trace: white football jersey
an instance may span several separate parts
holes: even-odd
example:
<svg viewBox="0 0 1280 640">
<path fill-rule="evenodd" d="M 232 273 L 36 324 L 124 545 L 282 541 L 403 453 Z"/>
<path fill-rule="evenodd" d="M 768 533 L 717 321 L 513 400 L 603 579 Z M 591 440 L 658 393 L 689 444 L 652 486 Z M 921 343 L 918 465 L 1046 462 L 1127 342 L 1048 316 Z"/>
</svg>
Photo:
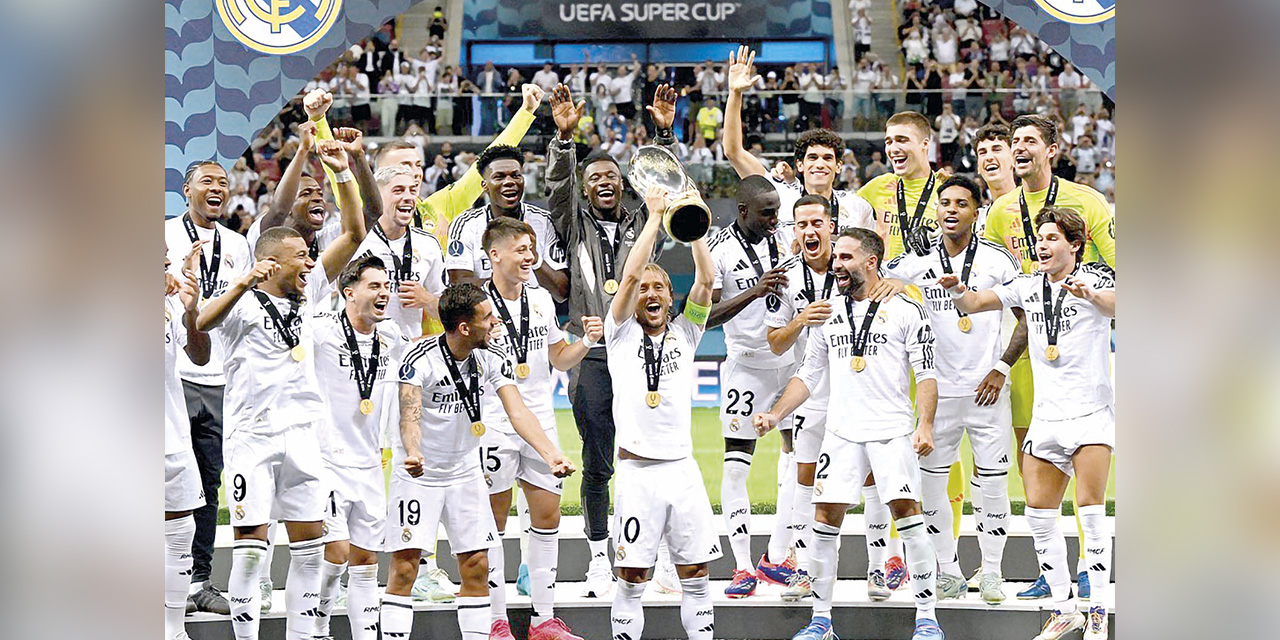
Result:
<svg viewBox="0 0 1280 640">
<path fill-rule="evenodd" d="M 691 420 L 692 398 L 696 375 L 694 367 L 695 353 L 705 329 L 695 324 L 682 315 L 670 321 L 662 340 L 658 392 L 661 397 L 657 407 L 650 408 L 645 400 L 648 390 L 645 366 L 644 331 L 632 315 L 618 325 L 610 312 L 605 319 L 605 341 L 609 355 L 608 364 L 613 390 L 613 411 L 616 430 L 616 446 L 641 457 L 659 460 L 679 460 L 692 454 Z"/>
<path fill-rule="evenodd" d="M 230 284 L 250 270 L 254 264 L 252 251 L 245 237 L 215 223 L 213 230 L 195 226 L 197 238 L 206 241 L 202 251 L 207 269 L 216 272 L 212 286 L 212 295 L 202 295 L 201 305 L 209 298 L 218 296 L 225 292 Z M 209 362 L 202 366 L 195 366 L 181 349 L 178 355 L 178 371 L 181 378 L 198 384 L 216 386 L 225 384 L 224 370 L 225 352 L 222 345 L 214 339 Z M 171 272 L 176 278 L 183 278 L 181 272 L 183 263 L 193 244 L 183 223 L 183 215 L 165 220 L 164 232 Z M 215 235 L 219 240 L 221 256 L 218 265 L 209 264 L 213 260 Z M 196 275 L 204 288 L 203 275 L 197 266 Z"/>
<path fill-rule="evenodd" d="M 1029 333 L 1028 344 L 1035 387 L 1033 417 L 1043 420 L 1064 420 L 1089 414 L 1114 405 L 1114 395 L 1109 371 L 1111 319 L 1103 315 L 1093 304 L 1064 291 L 1060 282 L 1049 285 L 1055 307 L 1062 292 L 1059 332 L 1057 338 L 1059 357 L 1051 362 L 1046 355 L 1048 341 L 1045 329 L 1045 311 L 1042 299 L 1045 276 L 1040 273 L 1018 275 L 1008 284 L 995 286 L 992 290 L 1006 307 L 1020 307 L 1025 311 Z M 1097 290 L 1115 289 L 1114 274 L 1106 265 L 1091 263 L 1077 267 L 1073 275 Z"/>
<path fill-rule="evenodd" d="M 406 480 L 428 486 L 448 486 L 480 477 L 478 450 L 480 437 L 472 433 L 472 425 L 445 358 L 454 359 L 447 349 L 443 335 L 422 339 L 406 352 L 398 375 L 399 383 L 421 387 L 421 437 L 419 449 L 424 459 L 424 474 L 417 478 L 410 477 L 402 466 L 406 454 L 402 437 L 392 437 L 394 472 Z M 483 408 L 485 396 L 497 394 L 498 389 L 515 383 L 512 368 L 501 349 L 492 344 L 487 348 L 474 350 L 467 360 L 455 363 L 462 378 L 461 383 L 470 388 L 472 371 L 476 372 L 480 386 L 480 403 Z"/>
<path fill-rule="evenodd" d="M 491 278 L 491 264 L 482 247 L 482 238 L 489 222 L 493 216 L 490 204 L 465 211 L 449 225 L 447 254 L 445 260 L 445 270 L 461 270 L 473 272 L 480 281 Z M 549 213 L 545 209 L 522 202 L 520 219 L 532 226 L 535 236 L 537 259 L 534 268 L 540 268 L 545 260 L 555 269 L 566 269 L 564 250 Z M 536 281 L 531 279 L 530 286 L 537 286 Z"/>
<path fill-rule="evenodd" d="M 831 300 L 838 295 L 838 288 L 835 284 L 833 271 L 829 269 L 823 274 L 817 274 L 803 260 L 789 268 L 787 274 L 788 282 L 785 295 L 780 298 L 780 303 L 777 309 L 766 313 L 764 323 L 767 329 L 786 327 L 808 304 L 818 300 Z M 810 397 L 805 404 L 826 407 L 829 390 L 828 378 L 824 376 L 818 383 L 817 388 L 810 388 Z M 806 349 L 810 328 L 805 328 L 800 331 L 792 350 L 798 362 L 802 364 Z M 813 289 L 806 286 L 806 272 Z"/>
<path fill-rule="evenodd" d="M 413 339 L 423 335 L 423 309 L 404 307 L 399 298 L 399 282 L 398 267 L 403 261 L 406 243 L 410 244 L 412 278 L 427 291 L 437 296 L 442 294 L 447 283 L 443 255 L 437 239 L 424 231 L 411 227 L 409 232 L 396 239 L 383 240 L 384 236 L 371 230 L 355 253 L 356 258 L 369 254 L 380 258 L 386 267 L 391 286 L 391 295 L 387 310 L 387 318 L 394 322 L 403 336 Z"/>
<path fill-rule="evenodd" d="M 949 294 L 936 281 L 945 273 L 939 251 L 940 239 L 928 256 L 918 256 L 911 252 L 905 252 L 887 263 L 885 269 L 885 275 L 919 287 L 925 300 L 924 304 L 937 340 L 936 371 L 939 397 L 972 397 L 977 387 L 999 359 L 1006 345 L 1001 335 L 1002 315 L 995 312 L 967 315 L 972 329 L 966 333 L 960 329 L 960 317 Z M 974 236 L 972 240 L 974 255 L 967 282 L 969 289 L 987 290 L 999 284 L 1005 284 L 1021 273 L 1020 266 L 1002 246 Z M 950 258 L 951 272 L 961 276 L 968 248 L 965 252 Z"/>
<path fill-rule="evenodd" d="M 721 302 L 733 299 L 757 284 L 761 275 L 752 263 L 751 256 L 755 258 L 762 270 L 767 272 L 790 256 L 793 237 L 789 228 L 780 228 L 773 236 L 750 246 L 751 257 L 744 246 L 746 240 L 739 233 L 735 223 L 721 229 L 707 240 L 713 263 L 713 289 L 719 289 Z M 768 309 L 778 307 L 778 296 L 769 295 L 764 298 L 754 300 L 733 317 L 723 324 L 727 357 L 751 368 L 762 369 L 784 367 L 795 362 L 794 355 L 789 352 L 782 355 L 773 354 L 768 345 L 764 318 Z"/>
<path fill-rule="evenodd" d="M 314 308 L 327 302 L 333 286 L 325 276 L 323 263 L 317 262 L 309 274 L 302 303 L 263 294 L 281 318 L 288 322 L 306 353 L 302 361 L 295 360 L 270 315 L 252 289 L 243 294 L 219 325 L 212 330 L 215 343 L 220 342 L 226 356 L 226 388 L 224 396 L 224 435 L 241 428 L 260 434 L 277 433 L 292 426 L 320 420 L 324 417 L 324 406 L 315 377 L 314 354 L 311 350 Z"/>
<path fill-rule="evenodd" d="M 834 189 L 832 201 L 832 217 L 836 221 L 837 231 L 856 227 L 860 228 L 875 229 L 876 216 L 872 205 L 855 191 Z M 770 178 L 778 192 L 781 202 L 779 219 L 790 223 L 794 221 L 794 208 L 799 199 L 804 196 L 805 192 L 800 182 L 785 183 L 771 176 Z"/>
<path fill-rule="evenodd" d="M 811 390 L 817 387 L 824 372 L 828 375 L 831 389 L 840 391 L 829 395 L 826 431 L 853 442 L 864 442 L 889 439 L 911 434 L 916 423 L 912 399 L 909 394 L 910 376 L 913 371 L 917 382 L 934 378 L 934 339 L 928 319 L 922 305 L 900 294 L 880 304 L 871 323 L 864 351 L 865 368 L 861 371 L 852 370 L 853 334 L 860 330 L 870 304 L 869 300 L 853 301 L 851 321 L 844 295 L 832 299 L 833 313 L 826 323 L 811 329 L 804 362 L 797 376 Z"/>
<path fill-rule="evenodd" d="M 524 289 L 530 309 L 528 319 L 529 344 L 525 363 L 530 367 L 529 376 L 523 380 L 516 378 L 517 386 L 526 405 L 543 425 L 555 425 L 553 389 L 549 359 L 549 346 L 565 340 L 565 335 L 558 325 L 553 299 L 545 289 L 526 286 Z M 484 397 L 484 419 L 486 424 L 504 433 L 513 434 L 514 429 L 500 400 L 494 395 Z M 484 288 L 494 306 L 494 314 L 501 318 L 499 305 L 503 305 L 515 327 L 520 328 L 523 305 L 520 299 L 507 301 L 496 295 L 487 282 Z M 502 336 L 494 343 L 503 350 L 514 369 L 517 365 L 514 337 L 504 323 L 500 325 Z"/>
<path fill-rule="evenodd" d="M 394 411 L 398 416 L 398 408 L 385 406 L 383 390 L 385 384 L 395 381 L 401 351 L 404 345 L 400 331 L 389 321 L 380 322 L 373 333 L 363 334 L 353 329 L 363 372 L 367 377 L 375 336 L 379 343 L 379 351 L 371 398 L 374 403 L 373 411 L 367 415 L 360 412 L 361 399 L 346 335 L 337 313 L 346 313 L 344 309 L 336 313 L 325 313 L 314 316 L 313 348 L 315 372 L 320 392 L 325 404 L 327 420 L 319 431 L 322 455 L 331 464 L 347 467 L 375 467 L 381 465 L 381 427 L 385 411 Z"/>
<path fill-rule="evenodd" d="M 169 455 L 191 449 L 190 425 L 186 407 L 183 388 L 178 375 L 178 352 L 183 351 L 187 342 L 187 335 L 183 321 L 184 309 L 178 294 L 165 297 L 165 361 L 164 365 L 165 397 L 165 454 Z"/>
</svg>

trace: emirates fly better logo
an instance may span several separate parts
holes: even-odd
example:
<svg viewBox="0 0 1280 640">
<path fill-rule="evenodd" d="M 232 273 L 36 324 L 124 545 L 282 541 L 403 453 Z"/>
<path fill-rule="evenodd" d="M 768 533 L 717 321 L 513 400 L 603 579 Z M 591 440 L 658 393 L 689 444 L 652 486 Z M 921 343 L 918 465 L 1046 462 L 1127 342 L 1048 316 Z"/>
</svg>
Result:
<svg viewBox="0 0 1280 640">
<path fill-rule="evenodd" d="M 267 54 L 280 55 L 296 53 L 313 45 L 326 35 L 335 23 L 341 11 L 343 0 L 215 0 L 219 15 L 232 36 L 249 48 Z"/>
<path fill-rule="evenodd" d="M 1114 17 L 1115 9 L 1115 0 L 1035 0 L 1040 7 L 1058 19 L 1066 22 L 1078 24 L 1092 24 L 1104 22 Z"/>
</svg>

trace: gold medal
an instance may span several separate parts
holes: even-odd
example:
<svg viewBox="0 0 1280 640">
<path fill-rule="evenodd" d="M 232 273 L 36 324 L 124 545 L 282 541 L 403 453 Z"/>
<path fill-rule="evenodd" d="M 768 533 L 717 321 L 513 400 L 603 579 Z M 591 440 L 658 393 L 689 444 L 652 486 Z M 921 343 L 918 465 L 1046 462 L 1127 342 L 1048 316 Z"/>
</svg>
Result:
<svg viewBox="0 0 1280 640">
<path fill-rule="evenodd" d="M 471 427 L 471 431 L 474 436 L 479 437 L 483 436 L 486 431 L 486 428 L 483 422 L 477 421 L 472 423 Z"/>
<path fill-rule="evenodd" d="M 1049 345 L 1045 351 L 1045 356 L 1048 361 L 1056 361 L 1059 357 L 1060 353 L 1057 345 Z"/>
<path fill-rule="evenodd" d="M 530 366 L 526 363 L 518 363 L 515 369 L 515 372 L 517 377 L 522 380 L 526 379 L 530 373 Z"/>
<path fill-rule="evenodd" d="M 291 357 L 296 361 L 300 362 L 304 360 L 306 356 L 306 351 L 304 347 L 299 344 L 291 349 Z"/>
<path fill-rule="evenodd" d="M 963 316 L 958 319 L 958 327 L 962 332 L 967 333 L 971 331 L 972 327 L 972 322 L 971 318 L 967 316 Z"/>
<path fill-rule="evenodd" d="M 603 286 L 604 290 L 607 294 L 612 295 L 616 294 L 619 289 L 619 284 L 617 280 L 613 279 L 607 279 Z"/>
<path fill-rule="evenodd" d="M 866 359 L 862 356 L 853 356 L 850 363 L 851 369 L 855 372 L 860 372 L 864 370 L 866 366 Z"/>
<path fill-rule="evenodd" d="M 360 412 L 364 415 L 370 415 L 374 409 L 374 405 L 371 400 L 366 398 L 361 400 L 359 407 Z"/>
<path fill-rule="evenodd" d="M 654 408 L 658 407 L 661 401 L 661 397 L 659 393 L 655 391 L 651 391 L 646 394 L 646 403 L 650 408 Z"/>
</svg>

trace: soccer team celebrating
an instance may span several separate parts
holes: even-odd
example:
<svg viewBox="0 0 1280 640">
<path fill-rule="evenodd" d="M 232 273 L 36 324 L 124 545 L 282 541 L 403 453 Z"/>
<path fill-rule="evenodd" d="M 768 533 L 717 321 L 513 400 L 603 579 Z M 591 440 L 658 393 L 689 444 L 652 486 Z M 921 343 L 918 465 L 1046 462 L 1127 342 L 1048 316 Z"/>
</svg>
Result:
<svg viewBox="0 0 1280 640">
<path fill-rule="evenodd" d="M 312 178 L 293 161 L 254 243 L 219 226 L 229 195 L 227 171 L 210 161 L 189 168 L 184 188 L 189 211 L 166 221 L 166 640 L 183 637 L 187 601 L 208 602 L 213 519 L 221 480 L 234 538 L 225 612 L 237 640 L 255 640 L 272 592 L 268 578 L 276 523 L 284 523 L 290 554 L 285 599 L 287 639 L 327 638 L 335 601 L 344 596 L 353 639 L 409 638 L 415 599 L 453 600 L 463 640 L 514 640 L 506 609 L 503 536 L 517 486 L 523 499 L 532 613 L 529 640 L 579 640 L 554 612 L 562 479 L 578 469 L 558 448 L 551 368 L 571 372 L 569 392 L 583 446 L 582 491 L 590 558 L 584 596 L 613 599 L 610 620 L 615 640 L 642 638 L 646 583 L 681 593 L 680 617 L 690 640 L 711 640 L 715 629 L 708 565 L 722 555 L 720 537 L 692 446 L 695 353 L 707 328 L 722 326 L 728 355 L 721 372 L 722 510 L 734 567 L 725 595 L 752 597 L 759 581 L 780 584 L 784 601 L 812 600 L 812 618 L 795 639 L 835 639 L 831 616 L 842 523 L 850 506 L 864 504 L 868 599 L 882 602 L 899 586 L 912 589 L 916 607 L 915 639 L 944 638 L 935 602 L 976 590 L 989 605 L 1003 602 L 1001 566 L 1009 522 L 1008 468 L 1019 464 L 1041 579 L 1019 597 L 1050 597 L 1054 609 L 1038 640 L 1053 640 L 1081 628 L 1088 640 L 1106 639 L 1112 538 L 1104 501 L 1114 442 L 1114 398 L 1110 374 L 1115 259 L 1113 214 L 1097 191 L 1051 175 L 1058 134 L 1052 121 L 1033 115 L 981 129 L 974 145 L 983 185 L 929 167 L 930 123 L 914 111 L 891 116 L 883 138 L 892 169 L 855 192 L 833 189 L 845 143 L 825 128 L 806 131 L 795 142 L 794 172 L 765 167 L 741 144 L 741 97 L 755 85 L 751 52 L 744 46 L 729 60 L 725 152 L 740 178 L 734 222 L 690 243 L 696 272 L 689 292 L 677 292 L 658 258 L 670 192 L 651 186 L 633 210 L 623 203 L 623 168 L 606 154 L 577 159 L 572 137 L 584 108 L 563 84 L 548 95 L 557 135 L 548 143 L 548 210 L 524 201 L 523 154 L 516 149 L 544 95 L 526 84 L 522 110 L 457 183 L 420 201 L 421 161 L 414 148 L 387 144 L 369 159 L 359 130 L 329 128 L 324 117 L 332 98 L 320 90 L 307 95 L 298 159 L 318 155 L 327 176 Z M 776 524 L 763 557 L 751 558 L 748 475 L 757 440 L 776 428 L 781 434 Z M 957 555 L 956 473 L 963 433 L 973 450 L 972 494 L 981 551 L 980 569 L 966 581 Z M 1083 555 L 1074 591 L 1058 513 L 1072 476 Z M 648 107 L 660 145 L 674 145 L 675 89 L 662 85 Z M 442 589 L 433 557 L 441 524 L 460 571 L 459 591 Z M 340 212 L 336 228 L 325 227 L 321 182 L 328 182 Z M 388 584 L 379 594 L 378 554 L 390 559 Z M 569 323 L 559 326 L 556 301 L 568 301 Z M 489 204 L 463 211 L 484 192 Z"/>
</svg>

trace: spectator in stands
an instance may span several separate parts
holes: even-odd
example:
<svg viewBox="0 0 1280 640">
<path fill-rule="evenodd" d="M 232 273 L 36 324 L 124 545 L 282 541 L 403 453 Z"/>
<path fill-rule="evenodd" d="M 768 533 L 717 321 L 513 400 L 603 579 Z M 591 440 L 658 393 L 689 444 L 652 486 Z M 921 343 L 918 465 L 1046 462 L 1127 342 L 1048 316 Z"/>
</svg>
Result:
<svg viewBox="0 0 1280 640">
<path fill-rule="evenodd" d="M 780 97 L 782 118 L 794 131 L 799 129 L 799 118 L 800 110 L 798 93 L 800 86 L 793 66 L 789 66 L 784 69 L 784 75 L 780 87 L 782 93 Z"/>
<path fill-rule="evenodd" d="M 645 76 L 642 81 L 641 104 L 652 104 L 653 98 L 657 91 L 658 86 L 666 82 L 660 66 L 655 64 L 651 64 L 647 66 Z M 646 109 L 642 113 L 642 119 L 643 123 L 647 129 L 653 129 L 653 123 L 652 118 Z M 571 95 L 581 95 L 576 92 Z M 577 91 L 571 87 L 570 87 L 571 91 Z"/>
<path fill-rule="evenodd" d="M 833 66 L 830 73 L 823 82 L 823 87 L 826 92 L 823 107 L 825 112 L 822 119 L 822 127 L 830 129 L 838 129 L 846 127 L 843 122 L 846 110 L 845 106 L 846 94 L 850 89 L 849 79 L 841 74 L 838 66 Z"/>
<path fill-rule="evenodd" d="M 989 55 L 989 59 L 998 63 L 1003 69 L 1008 70 L 1011 56 L 1011 50 L 1010 43 L 1003 31 L 997 30 L 991 37 L 988 47 Z"/>
<path fill-rule="evenodd" d="M 966 49 L 972 45 L 980 45 L 982 38 L 981 28 L 977 20 L 972 17 L 963 17 L 956 21 L 956 32 L 962 48 Z"/>
<path fill-rule="evenodd" d="M 907 36 L 903 41 L 902 48 L 904 52 L 906 63 L 911 66 L 921 65 L 929 56 L 929 49 L 920 29 L 913 29 L 908 32 Z"/>
<path fill-rule="evenodd" d="M 1022 60 L 1028 60 L 1036 56 L 1038 44 L 1035 38 L 1027 31 L 1019 26 L 1014 25 L 1011 31 L 1009 42 L 1011 49 L 1013 55 Z"/>
<path fill-rule="evenodd" d="M 592 72 L 589 79 L 592 89 L 592 99 L 597 121 L 602 121 L 607 114 L 609 107 L 612 103 L 612 76 L 604 64 L 598 64 L 596 71 Z"/>
<path fill-rule="evenodd" d="M 1091 184 L 1102 158 L 1100 151 L 1095 145 L 1092 137 L 1086 133 L 1079 137 L 1076 146 L 1069 152 L 1077 170 L 1077 180 Z"/>
<path fill-rule="evenodd" d="M 1092 117 L 1088 112 L 1086 105 L 1079 104 L 1070 118 L 1069 126 L 1063 130 L 1064 138 L 1069 138 L 1069 142 L 1073 143 L 1085 134 L 1090 127 L 1096 126 Z"/>
<path fill-rule="evenodd" d="M 448 22 L 444 14 L 443 7 L 437 5 L 433 11 L 432 18 L 428 28 L 429 35 L 433 38 L 443 39 L 447 30 Z"/>
<path fill-rule="evenodd" d="M 619 114 L 615 105 L 611 105 L 607 116 L 602 123 L 605 128 L 613 132 L 618 139 L 624 138 L 628 132 L 629 127 L 628 122 L 624 117 Z"/>
<path fill-rule="evenodd" d="M 384 137 L 395 137 L 395 123 L 399 108 L 399 98 L 400 84 L 395 75 L 388 71 L 382 77 L 377 86 L 380 126 L 380 135 Z"/>
<path fill-rule="evenodd" d="M 559 75 L 554 71 L 552 62 L 545 62 L 541 70 L 535 73 L 532 78 L 532 83 L 538 86 L 548 93 L 554 89 L 556 85 L 560 83 Z"/>
<path fill-rule="evenodd" d="M 859 6 L 853 14 L 852 21 L 855 61 L 860 61 L 871 50 L 872 42 L 872 20 L 867 14 L 867 8 Z M 853 12 L 855 3 L 869 4 L 869 0 L 851 0 L 850 7 Z"/>
<path fill-rule="evenodd" d="M 870 159 L 863 172 L 862 180 L 863 185 L 878 176 L 891 172 L 891 168 L 883 161 L 883 155 L 881 151 L 877 150 L 873 150 L 871 154 Z"/>
<path fill-rule="evenodd" d="M 1096 133 L 1098 138 L 1097 142 L 1098 146 L 1108 158 L 1114 157 L 1115 126 L 1111 119 L 1110 112 L 1104 108 L 1099 108 L 1096 113 L 1096 118 L 1094 124 Z"/>
<path fill-rule="evenodd" d="M 620 65 L 618 70 L 610 85 L 612 102 L 617 108 L 618 113 L 629 121 L 634 120 L 636 113 L 634 102 L 634 86 L 640 72 L 640 65 L 636 60 L 636 55 L 632 53 L 632 65 Z"/>
<path fill-rule="evenodd" d="M 938 31 L 933 42 L 933 52 L 935 61 L 941 66 L 947 67 L 956 63 L 959 59 L 959 39 L 957 33 L 950 23 L 944 23 Z"/>
<path fill-rule="evenodd" d="M 886 119 L 897 112 L 897 93 L 899 89 L 899 81 L 897 73 L 890 70 L 888 65 L 881 65 L 879 78 L 874 88 L 876 92 L 876 103 L 880 119 Z"/>
<path fill-rule="evenodd" d="M 716 138 L 717 129 L 723 124 L 724 120 L 723 112 L 718 105 L 717 97 L 707 96 L 696 117 L 697 126 L 699 133 L 698 137 L 706 139 L 708 148 Z"/>
<path fill-rule="evenodd" d="M 764 133 L 773 132 L 781 130 L 778 124 L 781 113 L 781 99 L 777 92 L 780 88 L 777 71 L 770 71 L 765 75 L 763 89 L 758 92 L 762 113 L 762 124 L 760 132 Z"/>
<path fill-rule="evenodd" d="M 440 131 L 447 131 L 454 135 L 460 135 L 462 116 L 455 116 L 455 110 L 460 111 L 460 93 L 461 89 L 458 71 L 452 66 L 447 66 L 444 73 L 438 83 L 437 118 L 438 126 Z"/>
<path fill-rule="evenodd" d="M 243 188 L 247 193 L 251 193 L 255 192 L 258 185 L 258 174 L 249 167 L 246 158 L 241 155 L 236 161 L 228 177 L 229 188 L 234 192 L 238 188 Z"/>
<path fill-rule="evenodd" d="M 813 63 L 805 63 L 798 77 L 798 84 L 801 91 L 799 105 L 800 111 L 797 131 L 803 131 L 821 126 L 819 121 L 823 97 L 822 92 L 825 88 L 823 75 L 813 67 Z"/>
<path fill-rule="evenodd" d="M 1083 83 L 1083 77 L 1070 62 L 1066 62 L 1062 71 L 1057 78 L 1057 85 L 1059 89 L 1059 103 L 1065 113 L 1074 113 L 1079 100 L 1078 91 Z"/>
<path fill-rule="evenodd" d="M 878 78 L 878 74 L 872 68 L 870 62 L 866 57 L 858 61 L 858 65 L 853 77 L 852 86 L 854 108 L 852 115 L 854 121 L 853 125 L 855 129 L 861 130 L 870 127 L 873 117 L 873 111 L 871 90 Z"/>
<path fill-rule="evenodd" d="M 518 69 L 513 67 L 508 70 L 506 78 L 502 107 L 499 111 L 498 127 L 504 127 L 521 107 L 523 103 L 522 87 L 526 80 Z"/>
<path fill-rule="evenodd" d="M 962 121 L 953 111 L 951 103 L 943 103 L 941 114 L 934 119 L 934 128 L 937 133 L 937 140 L 940 147 L 940 164 L 953 164 L 959 148 L 959 143 Z"/>
<path fill-rule="evenodd" d="M 420 66 L 417 70 L 416 81 L 413 100 L 419 124 L 432 135 L 437 134 L 435 111 L 435 95 L 437 81 L 426 66 Z"/>
<path fill-rule="evenodd" d="M 422 48 L 422 53 L 424 57 L 429 54 L 435 55 L 437 59 L 442 58 L 444 54 L 444 45 L 442 36 L 431 35 L 428 41 Z"/>
<path fill-rule="evenodd" d="M 1014 65 L 1015 69 L 1011 81 L 1011 85 L 1015 90 L 1012 105 L 1015 112 L 1021 114 L 1032 110 L 1031 98 L 1033 83 L 1029 73 L 1026 60 L 1022 59 L 1016 59 Z"/>
<path fill-rule="evenodd" d="M 431 166 L 427 168 L 424 174 L 424 180 L 420 187 L 419 193 L 419 197 L 422 198 L 444 188 L 452 182 L 452 175 L 443 156 L 437 155 L 433 160 Z"/>
<path fill-rule="evenodd" d="M 973 16 L 978 7 L 978 0 L 955 0 L 954 5 L 954 10 L 957 15 L 967 17 Z"/>
<path fill-rule="evenodd" d="M 725 85 L 725 75 L 723 71 L 714 65 L 711 60 L 706 60 L 700 68 L 695 70 L 695 81 L 698 89 L 704 97 L 708 94 L 713 94 L 723 92 Z"/>
<path fill-rule="evenodd" d="M 351 108 L 351 117 L 354 127 L 363 130 L 368 128 L 368 123 L 372 116 L 370 101 L 370 85 L 368 76 L 357 72 L 356 67 L 347 67 L 347 75 L 343 89 L 347 95 Z"/>
<path fill-rule="evenodd" d="M 406 128 L 402 138 L 405 141 L 415 146 L 423 157 L 426 157 L 426 148 L 429 141 L 429 138 L 420 124 L 415 121 L 410 123 Z"/>
<path fill-rule="evenodd" d="M 579 96 L 583 96 L 587 95 L 587 73 L 584 65 L 572 64 L 565 78 L 565 82 L 570 88 L 574 95 Z"/>
<path fill-rule="evenodd" d="M 478 74 L 474 83 L 478 89 L 480 96 L 481 114 L 480 135 L 485 136 L 493 135 L 498 126 L 498 113 L 499 95 L 503 93 L 506 87 L 500 74 L 491 61 L 487 61 L 482 71 Z M 458 115 L 455 109 L 455 123 Z M 458 87 L 461 91 L 461 82 Z"/>
</svg>

